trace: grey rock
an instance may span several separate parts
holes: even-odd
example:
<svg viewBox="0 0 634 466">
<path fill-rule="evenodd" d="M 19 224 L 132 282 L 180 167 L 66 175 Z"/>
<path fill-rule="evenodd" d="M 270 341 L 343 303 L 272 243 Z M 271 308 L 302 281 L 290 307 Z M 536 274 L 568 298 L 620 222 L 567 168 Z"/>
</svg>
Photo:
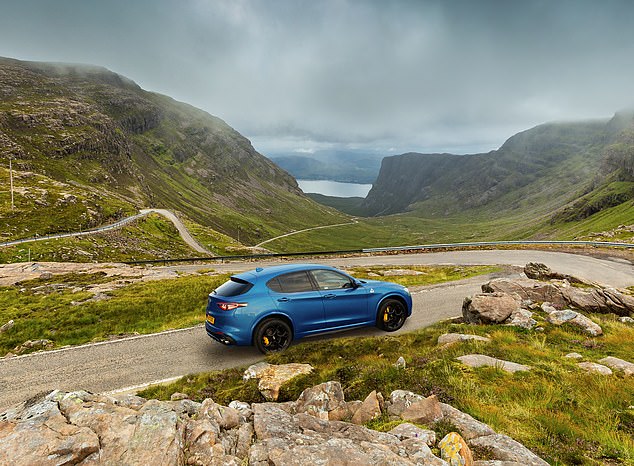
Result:
<svg viewBox="0 0 634 466">
<path fill-rule="evenodd" d="M 409 407 L 413 403 L 424 399 L 424 397 L 409 391 L 399 390 L 395 390 L 390 395 L 387 405 L 387 411 L 390 416 L 399 418 L 403 411 Z"/>
<path fill-rule="evenodd" d="M 364 424 L 381 415 L 381 410 L 383 402 L 383 398 L 381 394 L 373 390 L 366 398 L 353 415 L 351 422 L 355 424 Z"/>
<path fill-rule="evenodd" d="M 634 318 L 627 316 L 622 316 L 624 317 L 619 317 L 619 322 L 629 324 L 634 324 Z"/>
<path fill-rule="evenodd" d="M 189 395 L 185 394 L 186 393 L 175 392 L 170 396 L 170 400 L 173 401 L 178 401 L 180 400 L 189 399 Z"/>
<path fill-rule="evenodd" d="M 492 293 L 477 294 L 471 297 L 466 297 L 463 303 L 462 311 L 465 322 L 475 324 L 489 324 L 502 323 L 513 313 L 520 309 L 518 301 L 514 297 L 509 294 L 501 292 L 496 292 Z"/>
<path fill-rule="evenodd" d="M 401 442 L 401 447 L 404 448 L 410 460 L 414 462 L 418 465 L 431 466 L 448 466 L 447 462 L 435 456 L 430 449 L 426 442 L 420 439 L 410 438 L 411 439 L 406 439 Z"/>
<path fill-rule="evenodd" d="M 403 423 L 390 430 L 388 433 L 396 436 L 399 440 L 414 439 L 422 440 L 427 445 L 434 445 L 436 442 L 436 435 L 434 431 L 421 428 L 409 423 Z"/>
<path fill-rule="evenodd" d="M 587 372 L 591 373 L 595 373 L 603 375 L 612 375 L 612 371 L 609 367 L 599 364 L 591 362 L 584 362 L 578 363 L 578 367 L 579 367 Z"/>
<path fill-rule="evenodd" d="M 470 440 L 470 445 L 489 449 L 496 460 L 515 462 L 522 464 L 524 466 L 548 466 L 548 463 L 540 458 L 518 442 L 505 435 L 497 434 L 481 437 Z"/>
<path fill-rule="evenodd" d="M 505 325 L 514 326 L 526 329 L 531 329 L 537 325 L 537 321 L 532 318 L 533 314 L 531 311 L 524 309 L 519 309 L 519 310 L 512 312 L 509 318 L 505 321 Z"/>
<path fill-rule="evenodd" d="M 300 413 L 305 412 L 321 419 L 329 419 L 329 412 L 341 410 L 345 408 L 345 402 L 343 390 L 339 381 L 330 381 L 307 389 L 302 392 L 297 401 L 296 406 L 296 412 Z"/>
<path fill-rule="evenodd" d="M 240 413 L 234 409 L 216 404 L 212 399 L 207 399 L 203 401 L 198 413 L 200 418 L 207 418 L 211 419 L 218 424 L 221 428 L 226 430 L 234 428 L 240 424 Z"/>
<path fill-rule="evenodd" d="M 395 364 L 395 367 L 402 369 L 405 369 L 406 367 L 406 363 L 405 359 L 401 356 L 400 356 Z"/>
<path fill-rule="evenodd" d="M 563 357 L 570 359 L 583 359 L 583 357 L 581 354 L 574 352 L 564 355 L 566 356 Z"/>
<path fill-rule="evenodd" d="M 495 433 L 491 427 L 484 423 L 478 421 L 468 414 L 461 411 L 445 403 L 440 403 L 444 418 L 448 420 L 460 430 L 464 439 L 469 440 L 479 437 L 491 435 Z"/>
<path fill-rule="evenodd" d="M 253 412 L 249 403 L 234 400 L 234 401 L 230 402 L 228 406 L 229 407 L 235 410 L 240 414 L 242 422 L 252 421 L 253 416 Z"/>
<path fill-rule="evenodd" d="M 448 333 L 439 336 L 437 343 L 439 345 L 444 345 L 451 344 L 459 342 L 476 341 L 483 342 L 491 342 L 490 338 L 477 335 L 466 334 L 454 333 Z"/>
<path fill-rule="evenodd" d="M 482 292 L 487 293 L 500 292 L 516 296 L 520 302 L 526 300 L 531 300 L 534 302 L 548 302 L 555 307 L 560 308 L 568 306 L 568 303 L 561 291 L 555 284 L 536 280 L 526 279 L 517 279 L 513 280 L 505 279 L 496 279 L 482 285 Z"/>
<path fill-rule="evenodd" d="M 4 332 L 8 331 L 14 327 L 14 320 L 9 320 L 9 321 L 1 326 L 0 327 L 0 334 L 4 333 Z"/>
<path fill-rule="evenodd" d="M 604 365 L 609 367 L 614 370 L 622 371 L 626 375 L 634 375 L 634 363 L 629 362 L 615 357 L 610 356 L 599 360 L 598 362 Z"/>
<path fill-rule="evenodd" d="M 494 358 L 489 356 L 478 354 L 471 354 L 458 357 L 457 359 L 461 361 L 464 364 L 475 368 L 484 366 L 497 367 L 507 372 L 514 373 L 520 371 L 527 371 L 532 368 L 529 366 Z"/>
<path fill-rule="evenodd" d="M 443 413 L 439 402 L 435 394 L 422 400 L 414 402 L 401 413 L 401 418 L 405 420 L 420 424 L 431 424 L 443 418 Z"/>
<path fill-rule="evenodd" d="M 566 308 L 565 310 L 559 311 L 554 311 L 547 315 L 546 320 L 552 324 L 556 325 L 560 325 L 567 323 L 577 326 L 585 333 L 591 336 L 598 336 L 603 334 L 602 328 L 600 326 L 584 315 Z"/>
<path fill-rule="evenodd" d="M 541 308 L 545 313 L 549 314 L 553 312 L 557 311 L 557 309 L 548 303 L 543 303 L 541 306 Z"/>
</svg>

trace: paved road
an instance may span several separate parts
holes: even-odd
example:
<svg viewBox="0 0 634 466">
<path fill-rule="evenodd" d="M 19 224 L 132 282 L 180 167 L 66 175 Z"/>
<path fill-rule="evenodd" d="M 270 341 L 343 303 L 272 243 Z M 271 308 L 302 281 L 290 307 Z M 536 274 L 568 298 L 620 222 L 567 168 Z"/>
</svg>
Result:
<svg viewBox="0 0 634 466">
<path fill-rule="evenodd" d="M 185 243 L 198 252 L 210 255 L 214 255 L 210 251 L 201 246 L 191 235 L 184 224 L 181 221 L 174 213 L 166 209 L 156 209 L 144 209 L 139 212 L 145 215 L 154 212 L 163 216 L 172 222 L 178 230 L 181 237 Z"/>
<path fill-rule="evenodd" d="M 165 266 L 169 270 L 192 271 L 198 269 L 210 269 L 226 272 L 251 270 L 257 266 L 278 265 L 282 263 L 301 262 L 322 263 L 340 267 L 353 266 L 388 265 L 428 265 L 432 264 L 471 265 L 504 264 L 523 267 L 527 262 L 543 262 L 555 271 L 620 288 L 634 285 L 634 266 L 632 262 L 619 257 L 600 259 L 584 255 L 538 250 L 465 250 L 455 251 L 413 254 L 365 256 L 322 259 L 309 259 L 275 260 L 220 263 L 201 265 L 185 265 Z"/>
<path fill-rule="evenodd" d="M 60 238 L 90 235 L 121 228 L 132 222 L 145 216 L 151 213 L 157 213 L 165 217 L 173 223 L 179 232 L 184 242 L 198 252 L 211 255 L 212 253 L 200 245 L 191 235 L 185 226 L 174 213 L 166 209 L 158 209 L 152 208 L 150 209 L 143 209 L 137 214 L 122 219 L 114 223 L 100 227 L 78 232 L 62 233 L 58 234 L 34 237 L 0 243 L 0 247 L 22 244 L 37 241 L 42 241 Z"/>
<path fill-rule="evenodd" d="M 335 227 L 354 224 L 359 222 L 356 220 L 352 220 L 354 221 L 343 223 L 337 224 L 325 225 L 303 229 L 302 230 L 294 231 L 271 238 L 255 245 L 253 248 L 258 248 L 263 246 L 263 245 L 281 238 L 290 236 L 309 231 L 315 230 Z"/>
<path fill-rule="evenodd" d="M 202 327 L 188 329 L 109 342 L 0 360 L 0 411 L 43 391 L 59 388 L 66 390 L 85 389 L 94 392 L 108 391 L 192 373 L 249 364 L 262 358 L 253 348 L 225 347 L 210 340 Z M 423 264 L 438 263 L 461 264 L 505 264 L 522 265 L 529 261 L 540 261 L 563 273 L 575 274 L 584 278 L 618 286 L 634 286 L 634 267 L 620 260 L 603 260 L 577 255 L 538 251 L 462 251 L 455 252 L 409 255 L 331 259 L 322 261 L 339 265 L 384 264 Z M 426 326 L 441 319 L 459 315 L 463 298 L 479 290 L 479 286 L 486 278 L 476 277 L 469 280 L 416 289 L 413 294 L 414 313 L 402 331 L 409 331 Z M 217 264 L 216 268 L 235 270 L 254 267 L 253 263 Z M 342 335 L 378 335 L 382 333 L 374 329 L 363 329 Z"/>
</svg>

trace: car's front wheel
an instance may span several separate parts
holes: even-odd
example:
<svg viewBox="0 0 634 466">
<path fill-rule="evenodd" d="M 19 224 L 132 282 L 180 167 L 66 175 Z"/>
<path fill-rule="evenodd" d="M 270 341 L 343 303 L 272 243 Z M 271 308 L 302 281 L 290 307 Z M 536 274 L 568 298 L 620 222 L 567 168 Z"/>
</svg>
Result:
<svg viewBox="0 0 634 466">
<path fill-rule="evenodd" d="M 407 312 L 406 307 L 400 300 L 394 299 L 386 299 L 381 305 L 377 317 L 377 326 L 384 331 L 391 332 L 398 330 L 403 326 L 407 317 Z"/>
<path fill-rule="evenodd" d="M 278 318 L 272 318 L 262 321 L 256 328 L 254 334 L 254 343 L 258 350 L 265 354 L 270 353 L 283 351 L 290 345 L 292 338 L 292 330 L 288 323 L 282 319 Z"/>
</svg>

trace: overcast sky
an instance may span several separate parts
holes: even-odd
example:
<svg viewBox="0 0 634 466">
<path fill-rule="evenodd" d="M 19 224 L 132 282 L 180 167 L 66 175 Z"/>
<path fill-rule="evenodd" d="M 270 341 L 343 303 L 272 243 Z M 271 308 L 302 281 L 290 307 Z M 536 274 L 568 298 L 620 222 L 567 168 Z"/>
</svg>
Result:
<svg viewBox="0 0 634 466">
<path fill-rule="evenodd" d="M 0 56 L 31 60 L 77 62 L 101 65 L 132 79 L 146 89 L 167 94 L 219 116 L 250 139 L 265 154 L 283 151 L 308 152 L 323 148 L 358 148 L 388 153 L 446 151 L 463 153 L 495 149 L 511 134 L 546 121 L 609 117 L 619 109 L 634 107 L 634 1 L 586 0 L 411 1 L 295 0 L 0 0 Z"/>
</svg>

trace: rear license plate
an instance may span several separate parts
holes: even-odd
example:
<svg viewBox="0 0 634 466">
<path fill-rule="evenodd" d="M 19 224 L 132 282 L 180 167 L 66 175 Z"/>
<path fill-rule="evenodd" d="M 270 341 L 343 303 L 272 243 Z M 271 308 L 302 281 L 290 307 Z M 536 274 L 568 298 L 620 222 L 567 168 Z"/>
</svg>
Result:
<svg viewBox="0 0 634 466">
<path fill-rule="evenodd" d="M 206 318 L 209 323 L 213 325 L 215 322 L 215 318 L 213 316 L 207 315 L 207 317 Z"/>
</svg>

